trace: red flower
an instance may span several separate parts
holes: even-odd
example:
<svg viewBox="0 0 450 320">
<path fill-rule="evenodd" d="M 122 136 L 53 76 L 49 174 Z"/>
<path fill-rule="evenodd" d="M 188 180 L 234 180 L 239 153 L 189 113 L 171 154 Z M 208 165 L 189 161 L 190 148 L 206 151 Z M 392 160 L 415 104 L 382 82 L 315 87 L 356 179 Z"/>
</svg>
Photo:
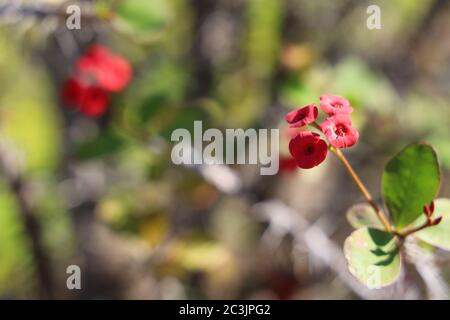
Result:
<svg viewBox="0 0 450 320">
<path fill-rule="evenodd" d="M 281 173 L 285 173 L 294 171 L 297 167 L 297 163 L 296 159 L 293 158 L 288 156 L 281 156 L 279 160 L 279 168 Z"/>
<path fill-rule="evenodd" d="M 321 96 L 320 97 L 320 106 L 323 111 L 328 115 L 347 114 L 351 113 L 353 110 L 348 100 L 342 97 L 333 95 L 323 95 Z"/>
<path fill-rule="evenodd" d="M 105 47 L 99 44 L 92 44 L 87 50 L 85 54 L 85 56 L 87 56 L 91 57 L 96 60 L 100 60 L 105 57 L 108 57 L 110 54 L 110 50 Z"/>
<path fill-rule="evenodd" d="M 107 93 L 103 88 L 96 86 L 88 86 L 84 88 L 84 93 L 80 102 L 80 112 L 90 117 L 97 117 L 102 115 L 106 112 L 109 101 L 109 97 Z"/>
<path fill-rule="evenodd" d="M 90 47 L 85 55 L 79 58 L 76 64 L 76 71 L 81 77 L 89 79 L 91 76 L 97 84 L 107 91 L 115 92 L 122 91 L 129 82 L 132 76 L 132 70 L 128 62 L 123 58 L 109 52 L 105 47 L 98 45 L 94 45 Z"/>
<path fill-rule="evenodd" d="M 83 94 L 84 88 L 82 84 L 77 79 L 73 78 L 69 78 L 64 82 L 61 93 L 61 97 L 63 102 L 69 106 L 78 106 L 81 100 L 81 98 Z"/>
<path fill-rule="evenodd" d="M 353 146 L 357 141 L 359 137 L 359 133 L 356 129 L 352 127 L 351 120 L 345 115 L 340 114 L 330 117 L 320 124 L 321 129 L 328 139 L 332 146 L 339 148 L 347 148 Z"/>
<path fill-rule="evenodd" d="M 285 117 L 286 122 L 289 123 L 289 124 L 291 128 L 296 127 L 302 127 L 309 124 L 314 122 L 316 119 L 318 114 L 318 110 L 316 106 L 314 104 L 310 104 L 306 106 L 293 111 L 289 112 Z"/>
<path fill-rule="evenodd" d="M 318 165 L 324 161 L 327 155 L 328 150 L 326 142 L 320 138 L 318 134 L 310 132 L 300 132 L 297 136 L 290 141 L 289 146 L 289 150 L 291 154 L 295 159 L 298 167 L 305 169 L 309 169 L 314 167 Z"/>
<path fill-rule="evenodd" d="M 113 54 L 106 48 L 100 45 L 93 45 L 88 49 L 87 53 L 79 58 L 76 63 L 75 75 L 64 82 L 61 93 L 62 100 L 66 105 L 77 107 L 80 112 L 90 117 L 96 117 L 105 113 L 107 109 L 109 101 L 109 92 L 116 92 L 122 90 L 129 82 L 132 76 L 132 70 L 128 62 L 123 58 Z"/>
<path fill-rule="evenodd" d="M 69 78 L 64 84 L 62 90 L 62 99 L 65 104 L 78 108 L 79 108 L 80 112 L 91 117 L 96 117 L 102 115 L 106 110 L 109 102 L 109 98 L 105 90 L 97 86 L 91 85 L 87 85 L 74 78 Z"/>
</svg>

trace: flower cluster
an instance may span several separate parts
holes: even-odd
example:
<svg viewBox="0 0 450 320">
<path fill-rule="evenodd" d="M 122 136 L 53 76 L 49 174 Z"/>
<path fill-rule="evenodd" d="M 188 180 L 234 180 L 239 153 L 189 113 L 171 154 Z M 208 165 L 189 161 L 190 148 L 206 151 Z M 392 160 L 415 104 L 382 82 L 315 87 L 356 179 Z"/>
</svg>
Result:
<svg viewBox="0 0 450 320">
<path fill-rule="evenodd" d="M 85 54 L 77 59 L 73 75 L 64 82 L 61 94 L 63 102 L 67 105 L 76 108 L 83 114 L 90 117 L 97 117 L 102 115 L 106 112 L 110 99 L 109 94 L 113 92 L 118 92 L 124 89 L 129 82 L 132 76 L 132 70 L 127 60 L 119 56 L 113 54 L 106 48 L 100 45 L 94 45 L 89 48 Z"/>
<path fill-rule="evenodd" d="M 313 168 L 323 162 L 327 155 L 329 145 L 335 148 L 347 148 L 353 146 L 359 138 L 359 134 L 355 128 L 353 128 L 349 115 L 353 110 L 348 100 L 340 96 L 328 95 L 322 95 L 320 98 L 320 107 L 329 117 L 319 125 L 316 122 L 318 114 L 318 109 L 313 103 L 290 112 L 286 115 L 285 119 L 291 128 L 300 128 L 311 125 L 320 130 L 325 136 L 328 143 L 317 133 L 306 131 L 302 131 L 292 138 L 289 144 L 289 151 L 296 161 L 298 167 L 305 169 Z"/>
</svg>

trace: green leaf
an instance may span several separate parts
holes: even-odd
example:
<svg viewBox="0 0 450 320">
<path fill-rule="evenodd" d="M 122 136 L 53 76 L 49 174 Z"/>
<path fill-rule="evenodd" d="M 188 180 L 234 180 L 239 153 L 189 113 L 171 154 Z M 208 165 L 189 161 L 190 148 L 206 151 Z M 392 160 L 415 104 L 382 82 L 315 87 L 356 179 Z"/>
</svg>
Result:
<svg viewBox="0 0 450 320">
<path fill-rule="evenodd" d="M 400 273 L 401 262 L 397 247 L 393 236 L 385 231 L 369 228 L 362 228 L 353 232 L 346 240 L 344 244 L 344 253 L 347 260 L 350 272 L 361 282 L 372 289 L 380 288 L 392 284 L 397 278 Z"/>
<path fill-rule="evenodd" d="M 359 203 L 349 208 L 346 214 L 347 219 L 351 226 L 356 229 L 365 227 L 369 227 L 382 230 L 385 228 L 378 218 L 373 208 L 369 204 L 365 203 Z"/>
<path fill-rule="evenodd" d="M 108 155 L 119 151 L 125 146 L 126 142 L 124 138 L 116 134 L 109 132 L 107 132 L 94 139 L 81 144 L 75 151 L 75 157 L 81 160 L 88 160 Z"/>
<path fill-rule="evenodd" d="M 388 163 L 383 174 L 382 181 L 382 193 L 387 207 L 393 220 L 394 224 L 398 229 L 407 226 L 419 217 L 422 213 L 422 209 L 425 204 L 429 204 L 436 196 L 439 188 L 440 180 L 439 166 L 436 154 L 433 148 L 427 144 L 418 143 L 409 145 L 405 148 Z"/>
<path fill-rule="evenodd" d="M 435 199 L 435 210 L 433 216 L 435 218 L 441 216 L 442 218 L 441 222 L 437 225 L 429 227 L 416 233 L 415 232 L 415 236 L 425 242 L 440 248 L 450 251 L 450 199 L 443 198 Z M 422 225 L 426 219 L 423 214 L 414 224 L 415 226 Z"/>
</svg>

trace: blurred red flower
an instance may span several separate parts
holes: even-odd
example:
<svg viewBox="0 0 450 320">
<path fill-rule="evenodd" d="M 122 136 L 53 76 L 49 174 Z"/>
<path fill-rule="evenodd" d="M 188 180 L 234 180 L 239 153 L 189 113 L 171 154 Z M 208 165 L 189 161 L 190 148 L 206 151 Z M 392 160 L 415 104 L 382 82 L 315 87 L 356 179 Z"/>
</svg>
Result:
<svg viewBox="0 0 450 320">
<path fill-rule="evenodd" d="M 80 112 L 90 117 L 97 117 L 103 115 L 107 109 L 109 98 L 107 92 L 101 87 L 93 85 L 87 85 L 75 78 L 70 78 L 63 84 L 62 95 L 62 100 L 68 106 L 77 108 Z"/>
<path fill-rule="evenodd" d="M 91 117 L 97 117 L 102 115 L 106 112 L 110 100 L 109 96 L 109 92 L 117 92 L 124 89 L 131 79 L 132 75 L 132 69 L 128 62 L 123 58 L 113 54 L 105 47 L 100 45 L 93 45 L 87 50 L 86 54 L 82 56 L 77 60 L 75 68 L 75 74 L 65 81 L 62 87 L 61 94 L 62 100 L 67 106 L 76 108 L 85 115 Z"/>
<path fill-rule="evenodd" d="M 61 94 L 62 101 L 67 105 L 72 107 L 77 106 L 80 104 L 84 90 L 84 87 L 81 82 L 74 78 L 68 78 L 64 83 L 62 87 Z"/>
<path fill-rule="evenodd" d="M 76 71 L 80 77 L 89 79 L 93 77 L 97 84 L 107 91 L 116 92 L 123 90 L 129 82 L 132 76 L 132 70 L 128 62 L 123 58 L 113 54 L 106 48 L 100 45 L 93 45 L 88 49 L 86 54 L 78 59 L 76 66 Z"/>
<path fill-rule="evenodd" d="M 279 160 L 279 169 L 281 173 L 286 173 L 291 172 L 297 169 L 297 160 L 289 156 L 281 156 Z"/>
<path fill-rule="evenodd" d="M 83 97 L 80 103 L 80 112 L 90 117 L 97 117 L 102 115 L 106 112 L 109 101 L 109 97 L 107 93 L 103 88 L 96 86 L 86 86 Z"/>
</svg>

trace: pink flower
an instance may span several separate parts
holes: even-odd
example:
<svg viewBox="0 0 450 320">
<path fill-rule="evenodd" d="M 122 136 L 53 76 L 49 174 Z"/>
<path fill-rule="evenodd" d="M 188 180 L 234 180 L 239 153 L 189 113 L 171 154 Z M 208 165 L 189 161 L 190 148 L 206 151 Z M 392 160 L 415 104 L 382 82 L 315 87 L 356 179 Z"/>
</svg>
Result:
<svg viewBox="0 0 450 320">
<path fill-rule="evenodd" d="M 313 104 L 310 104 L 306 106 L 293 111 L 289 112 L 285 117 L 286 122 L 289 124 L 291 128 L 295 128 L 302 127 L 311 123 L 313 123 L 316 119 L 318 115 L 318 111 L 317 107 Z"/>
<path fill-rule="evenodd" d="M 323 111 L 328 115 L 347 114 L 351 113 L 353 110 L 348 100 L 342 97 L 333 95 L 323 95 L 321 96 L 320 97 L 320 106 Z"/>
<path fill-rule="evenodd" d="M 357 141 L 359 137 L 359 133 L 356 129 L 352 127 L 351 121 L 347 115 L 339 114 L 328 118 L 319 125 L 321 129 L 331 144 L 333 146 L 337 148 L 347 148 L 353 146 Z"/>
<path fill-rule="evenodd" d="M 316 133 L 308 132 L 300 132 L 297 136 L 292 139 L 289 144 L 289 150 L 291 154 L 297 162 L 297 166 L 304 169 L 309 169 L 314 167 L 318 165 L 324 161 L 327 155 L 328 149 L 327 144 L 324 140 L 320 139 L 320 135 Z"/>
</svg>

